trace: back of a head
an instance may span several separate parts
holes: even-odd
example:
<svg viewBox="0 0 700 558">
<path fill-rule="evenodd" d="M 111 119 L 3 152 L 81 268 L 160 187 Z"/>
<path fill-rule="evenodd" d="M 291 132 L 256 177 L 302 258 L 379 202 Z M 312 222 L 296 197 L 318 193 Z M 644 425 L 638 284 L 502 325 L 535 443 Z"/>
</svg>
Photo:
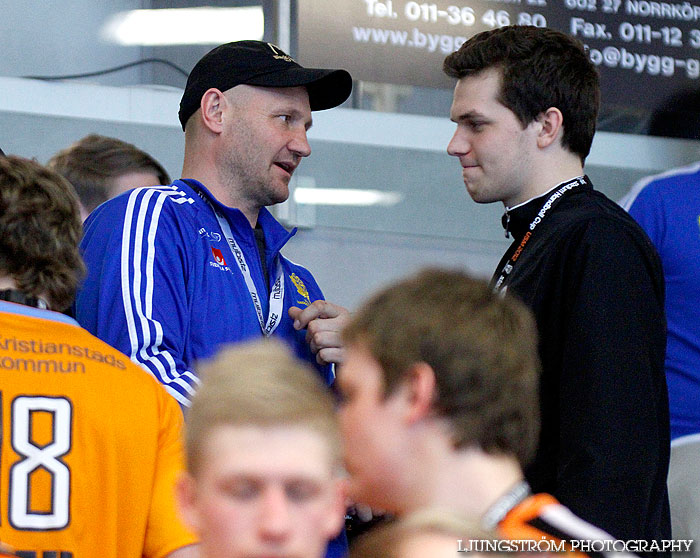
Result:
<svg viewBox="0 0 700 558">
<path fill-rule="evenodd" d="M 77 287 L 84 273 L 84 266 L 78 247 L 82 232 L 82 228 L 76 194 L 72 187 L 64 178 L 34 161 L 12 156 L 0 157 L 0 275 L 8 276 L 15 282 L 17 289 L 26 295 L 45 299 L 52 310 L 64 310 L 72 303 Z"/>
<path fill-rule="evenodd" d="M 515 455 L 523 465 L 531 458 L 536 446 L 539 423 L 537 386 L 539 367 L 536 326 L 531 312 L 519 301 L 508 295 L 502 297 L 493 293 L 486 283 L 459 271 L 427 269 L 380 292 L 366 302 L 354 315 L 344 334 L 347 343 L 363 342 L 382 367 L 386 394 L 397 388 L 412 365 L 423 362 L 431 366 L 435 374 L 437 393 L 433 405 L 436 414 L 448 420 L 451 426 L 454 446 L 458 448 L 474 445 L 489 453 Z"/>
<path fill-rule="evenodd" d="M 279 341 L 264 340 L 222 349 L 215 358 L 196 367 L 203 382 L 192 399 L 191 406 L 187 414 L 186 441 L 187 465 L 189 472 L 196 476 L 207 437 L 213 428 L 223 425 L 268 427 L 283 426 L 300 426 L 318 433 L 327 441 L 330 455 L 335 462 L 340 462 L 340 439 L 332 395 L 317 374 L 305 363 L 298 360 Z"/>
<path fill-rule="evenodd" d="M 552 29 L 529 26 L 506 26 L 477 34 L 464 43 L 459 50 L 447 56 L 442 67 L 446 74 L 457 79 L 476 74 L 490 68 L 500 68 L 502 72 L 501 102 L 515 114 L 524 127 L 549 108 L 556 107 L 562 112 L 564 124 L 562 146 L 578 155 L 583 163 L 589 153 L 595 131 L 600 102 L 599 75 L 580 42 L 566 34 Z"/>
<path fill-rule="evenodd" d="M 94 134 L 90 134 L 57 153 L 47 162 L 47 166 L 65 177 L 74 186 L 87 213 L 91 212 L 96 207 L 109 199 L 113 181 L 119 177 L 129 173 L 142 172 L 151 173 L 157 177 L 160 184 L 170 184 L 170 178 L 163 166 L 150 155 L 131 144 L 115 138 Z"/>
</svg>

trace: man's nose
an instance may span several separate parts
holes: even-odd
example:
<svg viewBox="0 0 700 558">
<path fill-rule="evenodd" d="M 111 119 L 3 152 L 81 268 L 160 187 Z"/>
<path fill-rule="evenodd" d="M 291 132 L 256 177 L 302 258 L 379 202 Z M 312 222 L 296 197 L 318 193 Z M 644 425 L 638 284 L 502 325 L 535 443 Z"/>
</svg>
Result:
<svg viewBox="0 0 700 558">
<path fill-rule="evenodd" d="M 259 519 L 259 524 L 261 536 L 267 539 L 271 539 L 278 540 L 283 539 L 289 534 L 292 523 L 290 505 L 287 496 L 283 487 L 271 487 L 266 490 L 262 500 Z"/>
</svg>

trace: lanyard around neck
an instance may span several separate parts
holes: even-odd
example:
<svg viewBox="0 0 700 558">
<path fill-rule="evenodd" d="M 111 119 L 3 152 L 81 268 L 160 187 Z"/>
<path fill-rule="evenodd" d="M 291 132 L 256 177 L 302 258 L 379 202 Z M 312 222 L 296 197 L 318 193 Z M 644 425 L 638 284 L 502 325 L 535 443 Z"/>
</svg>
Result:
<svg viewBox="0 0 700 558">
<path fill-rule="evenodd" d="M 269 300 L 269 309 L 267 321 L 265 321 L 259 294 L 252 277 L 249 266 L 243 253 L 233 235 L 229 222 L 225 217 L 198 188 L 194 188 L 197 192 L 213 211 L 232 254 L 244 279 L 257 315 L 260 327 L 264 336 L 270 337 L 280 323 L 283 309 L 284 289 L 283 270 L 279 256 L 277 259 L 275 277 L 275 282 L 271 290 Z"/>
<path fill-rule="evenodd" d="M 517 261 L 534 233 L 535 229 L 544 219 L 547 214 L 562 197 L 563 195 L 577 187 L 587 184 L 586 176 L 580 176 L 559 186 L 547 199 L 529 226 L 529 230 L 524 235 L 519 245 L 502 268 L 497 279 L 493 285 L 494 292 L 500 292 L 504 287 L 504 282 L 512 272 Z"/>
<path fill-rule="evenodd" d="M 11 302 L 41 309 L 47 309 L 48 305 L 44 298 L 27 295 L 19 290 L 11 289 L 6 289 L 4 290 L 0 290 L 0 300 Z"/>
<path fill-rule="evenodd" d="M 483 516 L 481 521 L 482 525 L 485 529 L 492 530 L 496 528 L 498 524 L 505 518 L 508 512 L 532 494 L 529 484 L 524 479 L 515 485 L 505 494 L 498 499 L 487 511 Z"/>
</svg>

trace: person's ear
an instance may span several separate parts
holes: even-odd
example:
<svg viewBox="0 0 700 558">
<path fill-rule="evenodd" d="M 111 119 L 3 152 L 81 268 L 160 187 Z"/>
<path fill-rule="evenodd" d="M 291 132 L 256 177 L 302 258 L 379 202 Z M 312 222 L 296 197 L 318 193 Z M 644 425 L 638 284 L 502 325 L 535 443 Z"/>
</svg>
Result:
<svg viewBox="0 0 700 558">
<path fill-rule="evenodd" d="M 560 110 L 555 107 L 550 107 L 539 115 L 536 119 L 538 125 L 537 136 L 537 145 L 541 148 L 546 148 L 560 140 L 560 135 L 563 134 L 563 116 Z"/>
<path fill-rule="evenodd" d="M 219 133 L 223 130 L 224 110 L 228 102 L 224 94 L 219 90 L 215 88 L 211 88 L 203 94 L 200 103 L 200 112 L 199 117 L 205 128 L 215 133 Z"/>
<path fill-rule="evenodd" d="M 335 478 L 333 482 L 332 492 L 330 496 L 329 507 L 328 512 L 325 516 L 325 535 L 329 540 L 335 537 L 341 530 L 344 525 L 347 508 L 348 495 L 347 488 L 347 480 L 342 478 Z"/>
<path fill-rule="evenodd" d="M 183 472 L 178 479 L 175 488 L 175 493 L 179 511 L 181 517 L 184 521 L 193 531 L 197 532 L 199 528 L 199 518 L 196 494 L 196 484 L 195 480 L 189 473 Z"/>
<path fill-rule="evenodd" d="M 432 407 L 436 394 L 437 389 L 435 375 L 433 368 L 428 364 L 424 362 L 420 362 L 412 365 L 407 372 L 406 375 L 408 406 L 407 420 L 411 423 L 419 421 L 432 413 Z"/>
</svg>

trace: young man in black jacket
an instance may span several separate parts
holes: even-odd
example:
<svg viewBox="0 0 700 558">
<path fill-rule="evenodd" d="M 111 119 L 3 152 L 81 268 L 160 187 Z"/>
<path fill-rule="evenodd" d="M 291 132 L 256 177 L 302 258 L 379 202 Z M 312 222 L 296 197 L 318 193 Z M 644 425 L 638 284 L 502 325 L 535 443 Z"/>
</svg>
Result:
<svg viewBox="0 0 700 558">
<path fill-rule="evenodd" d="M 501 202 L 505 205 L 504 228 L 515 239 L 494 273 L 491 286 L 498 291 L 513 291 L 534 310 L 539 330 L 542 371 L 540 383 L 541 433 L 536 458 L 525 473 L 534 490 L 550 492 L 578 515 L 621 539 L 670 539 L 670 525 L 666 484 L 669 447 L 668 401 L 663 367 L 665 347 L 664 284 L 659 258 L 645 234 L 619 206 L 594 189 L 582 169 L 594 135 L 600 97 L 598 75 L 582 46 L 574 39 L 552 29 L 512 26 L 477 34 L 444 61 L 444 72 L 457 79 L 450 116 L 458 127 L 448 147 L 449 154 L 459 158 L 467 191 L 477 203 Z"/>
</svg>

